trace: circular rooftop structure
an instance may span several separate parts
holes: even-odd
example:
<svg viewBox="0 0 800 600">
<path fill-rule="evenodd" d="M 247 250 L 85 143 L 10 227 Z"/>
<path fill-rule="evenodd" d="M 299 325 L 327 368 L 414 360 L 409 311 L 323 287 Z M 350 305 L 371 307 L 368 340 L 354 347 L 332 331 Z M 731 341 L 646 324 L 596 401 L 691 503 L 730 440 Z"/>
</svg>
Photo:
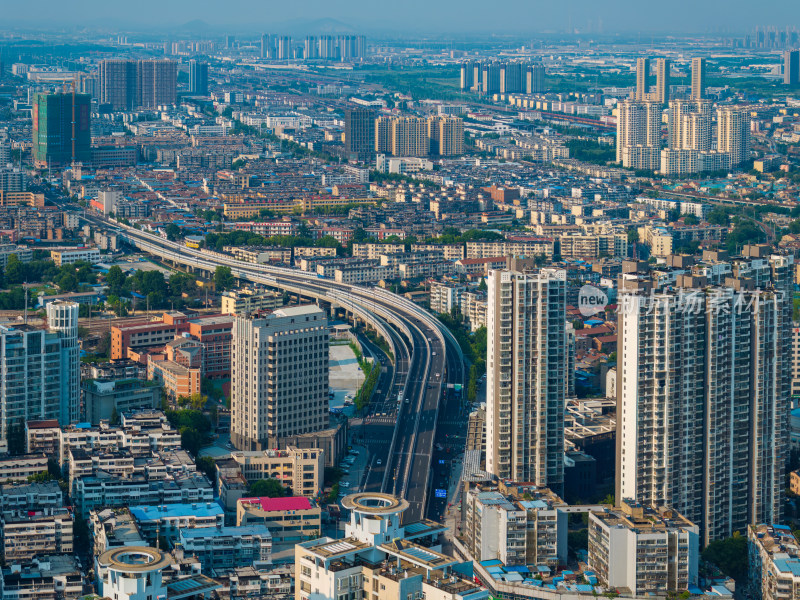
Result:
<svg viewBox="0 0 800 600">
<path fill-rule="evenodd" d="M 344 508 L 361 513 L 373 515 L 389 515 L 404 512 L 409 506 L 408 501 L 396 497 L 392 495 L 374 492 L 363 492 L 345 496 L 342 500 L 342 504 Z"/>
<path fill-rule="evenodd" d="M 173 563 L 170 555 L 155 548 L 140 546 L 129 546 L 116 548 L 106 551 L 98 557 L 98 564 L 119 571 L 131 573 L 153 571 L 162 569 Z"/>
</svg>

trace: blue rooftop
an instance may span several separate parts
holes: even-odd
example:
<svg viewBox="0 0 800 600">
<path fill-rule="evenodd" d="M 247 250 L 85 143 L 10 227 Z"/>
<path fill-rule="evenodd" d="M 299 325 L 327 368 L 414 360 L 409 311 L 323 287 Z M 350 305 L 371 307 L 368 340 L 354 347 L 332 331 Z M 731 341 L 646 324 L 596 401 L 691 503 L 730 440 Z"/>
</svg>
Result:
<svg viewBox="0 0 800 600">
<path fill-rule="evenodd" d="M 796 559 L 775 559 L 773 563 L 775 567 L 779 572 L 786 573 L 790 573 L 794 576 L 800 576 L 800 560 Z"/>
<path fill-rule="evenodd" d="M 190 516 L 205 517 L 210 517 L 224 514 L 224 511 L 220 505 L 211 501 L 210 503 L 202 503 L 188 504 L 178 503 L 154 506 L 134 506 L 130 507 L 130 511 L 133 517 L 138 521 L 151 521 L 164 518 L 186 517 Z"/>
</svg>

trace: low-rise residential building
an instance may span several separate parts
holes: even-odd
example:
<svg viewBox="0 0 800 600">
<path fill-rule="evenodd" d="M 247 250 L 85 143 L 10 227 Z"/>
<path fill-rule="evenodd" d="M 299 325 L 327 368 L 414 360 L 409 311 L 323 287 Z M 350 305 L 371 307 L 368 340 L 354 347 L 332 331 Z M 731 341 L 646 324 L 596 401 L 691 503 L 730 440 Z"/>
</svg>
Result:
<svg viewBox="0 0 800 600">
<path fill-rule="evenodd" d="M 293 248 L 294 259 L 297 261 L 298 259 L 308 257 L 335 257 L 337 253 L 335 247 L 319 247 L 313 246 L 311 247 L 297 247 Z"/>
<path fill-rule="evenodd" d="M 47 554 L 71 554 L 73 550 L 73 516 L 65 507 L 52 510 L 16 512 L 4 513 L 1 518 L 2 526 L 2 540 L 5 564 L 11 564 L 28 560 L 38 555 Z"/>
<path fill-rule="evenodd" d="M 59 509 L 64 506 L 64 496 L 56 480 L 51 481 L 0 485 L 0 512 L 16 512 L 32 510 L 47 510 Z"/>
<path fill-rule="evenodd" d="M 377 261 L 359 261 L 359 264 L 354 264 L 339 266 L 333 270 L 333 278 L 337 283 L 358 284 L 368 283 L 395 278 L 395 269 L 391 267 L 378 264 Z"/>
<path fill-rule="evenodd" d="M 142 546 L 146 545 L 143 537 L 135 520 L 127 508 L 103 508 L 103 509 L 91 511 L 88 520 L 89 528 L 92 534 L 94 555 L 99 555 L 109 549 L 126 546 Z"/>
<path fill-rule="evenodd" d="M 31 559 L 4 567 L 0 579 L 0 596 L 5 600 L 73 600 L 83 596 L 85 578 L 75 556 L 64 554 L 39 555 Z"/>
<path fill-rule="evenodd" d="M 98 427 L 90 427 L 79 424 L 63 428 L 59 433 L 58 457 L 59 463 L 63 468 L 68 464 L 71 451 L 80 449 L 89 452 L 111 452 L 116 451 L 124 447 L 123 434 L 120 428 L 111 428 L 105 422 Z"/>
<path fill-rule="evenodd" d="M 321 530 L 321 509 L 309 498 L 294 496 L 296 497 L 274 498 L 265 497 L 251 498 L 242 498 L 237 501 L 236 522 L 239 526 L 262 524 L 270 530 L 274 544 L 293 544 L 317 537 Z"/>
<path fill-rule="evenodd" d="M 387 255 L 401 253 L 405 252 L 405 245 L 393 243 L 353 243 L 352 254 L 354 258 L 373 260 L 379 260 L 381 255 Z"/>
<path fill-rule="evenodd" d="M 269 598 L 293 598 L 294 586 L 294 569 L 292 564 L 278 564 L 266 568 L 256 569 L 252 567 L 243 567 L 232 569 L 214 569 L 213 577 L 221 586 L 216 593 L 222 598 L 233 600 L 243 600 L 262 597 Z"/>
<path fill-rule="evenodd" d="M 142 534 L 151 545 L 155 543 L 157 534 L 172 545 L 177 541 L 181 530 L 188 528 L 222 527 L 224 523 L 224 511 L 219 505 L 213 502 L 180 504 L 165 504 L 154 506 L 131 506 L 130 511 L 137 523 Z"/>
<path fill-rule="evenodd" d="M 171 452 L 181 449 L 181 437 L 179 432 L 171 427 L 163 411 L 150 409 L 119 414 L 121 427 L 110 427 L 106 421 L 101 421 L 98 427 L 91 427 L 81 424 L 66 427 L 59 431 L 59 439 L 56 457 L 63 468 L 68 464 L 71 450 L 83 450 L 91 454 L 125 451 L 134 456 L 149 456 L 153 453 Z"/>
<path fill-rule="evenodd" d="M 246 288 L 223 292 L 221 299 L 221 312 L 225 314 L 236 315 L 263 310 L 273 310 L 283 305 L 283 297 L 281 293 L 274 291 L 258 291 Z"/>
<path fill-rule="evenodd" d="M 303 449 L 290 446 L 283 450 L 245 451 L 235 451 L 231 453 L 231 460 L 236 463 L 241 473 L 248 482 L 271 478 L 277 480 L 284 486 L 292 489 L 299 496 L 314 497 L 322 491 L 325 464 L 324 451 L 318 448 L 307 448 Z"/>
<path fill-rule="evenodd" d="M 473 557 L 478 561 L 498 559 L 506 566 L 529 565 L 541 565 L 554 568 L 567 563 L 567 550 L 568 516 L 564 509 L 568 506 L 556 494 L 545 488 L 526 489 L 526 499 L 494 489 L 474 487 L 466 494 L 466 526 L 464 532 L 464 540 Z"/>
<path fill-rule="evenodd" d="M 28 477 L 49 471 L 48 470 L 48 457 L 44 454 L 37 453 L 20 456 L 16 456 L 0 459 L 0 483 L 15 481 L 27 481 Z"/>
<path fill-rule="evenodd" d="M 50 257 L 58 267 L 68 264 L 72 264 L 76 262 L 85 261 L 95 264 L 100 263 L 100 251 L 96 248 L 73 248 L 71 249 L 63 249 L 51 250 Z"/>
<path fill-rule="evenodd" d="M 324 537 L 295 545 L 295 600 L 336 600 L 342 597 L 368 597 L 383 600 L 402 598 L 427 598 L 439 600 L 483 600 L 488 598 L 488 593 L 482 586 L 474 583 L 461 562 L 443 554 L 436 540 L 444 528 L 435 523 L 427 521 L 400 525 L 401 514 L 408 508 L 408 502 L 385 494 L 362 493 L 346 496 L 342 502 L 344 507 L 350 511 L 350 521 L 346 526 L 344 539 Z"/>
<path fill-rule="evenodd" d="M 103 420 L 110 421 L 113 417 L 125 412 L 144 409 L 156 409 L 160 407 L 161 401 L 161 390 L 156 384 L 136 379 L 118 381 L 84 380 L 81 386 L 83 392 L 86 420 L 96 427 Z"/>
<path fill-rule="evenodd" d="M 43 453 L 48 456 L 57 457 L 59 444 L 60 433 L 61 429 L 57 420 L 47 420 L 27 421 L 25 425 L 26 431 L 26 451 L 28 454 Z"/>
<path fill-rule="evenodd" d="M 793 534 L 790 527 L 779 524 L 761 524 L 748 526 L 747 536 L 748 542 L 749 579 L 751 597 L 766 600 L 794 600 L 800 596 L 800 543 Z"/>
<path fill-rule="evenodd" d="M 506 268 L 506 256 L 495 256 L 493 257 L 469 258 L 456 261 L 455 266 L 456 273 L 467 275 L 487 275 L 490 270 Z"/>
<path fill-rule="evenodd" d="M 460 309 L 462 316 L 469 325 L 470 331 L 475 332 L 478 328 L 487 326 L 487 309 L 488 303 L 485 292 L 465 291 L 460 296 Z"/>
<path fill-rule="evenodd" d="M 172 400 L 182 397 L 188 397 L 201 392 L 202 368 L 188 368 L 176 362 L 169 360 L 158 360 L 148 356 L 148 379 L 152 381 L 158 381 L 163 387 L 165 393 Z"/>
<path fill-rule="evenodd" d="M 247 566 L 251 566 L 257 569 L 267 565 L 271 562 L 272 546 L 272 535 L 265 525 L 231 526 L 180 529 L 178 540 L 185 554 L 195 556 L 200 562 L 205 573 L 210 573 L 217 569 L 229 569 Z"/>
<path fill-rule="evenodd" d="M 466 243 L 466 258 L 480 258 L 495 257 L 511 255 L 517 257 L 526 257 L 530 258 L 538 256 L 552 257 L 555 250 L 555 240 L 547 237 L 537 237 L 514 241 L 495 241 L 491 242 L 479 241 Z"/>
<path fill-rule="evenodd" d="M 402 279 L 411 279 L 431 277 L 441 277 L 451 275 L 455 272 L 455 266 L 452 261 L 438 260 L 433 262 L 416 262 L 400 263 L 397 268 L 397 276 Z"/>
<path fill-rule="evenodd" d="M 213 487 L 203 473 L 187 473 L 171 475 L 161 478 L 137 474 L 130 476 L 116 475 L 101 471 L 94 474 L 76 479 L 73 486 L 72 497 L 77 510 L 85 516 L 94 510 L 98 510 L 104 507 L 117 508 L 131 505 L 190 504 L 211 502 L 214 497 Z"/>
<path fill-rule="evenodd" d="M 800 496 L 800 471 L 795 470 L 789 473 L 790 480 L 789 483 L 789 491 L 796 496 Z"/>
<path fill-rule="evenodd" d="M 589 523 L 588 565 L 604 585 L 638 595 L 686 591 L 698 582 L 699 542 L 699 528 L 674 510 L 663 507 L 646 507 L 634 501 L 623 500 L 619 509 L 589 512 Z"/>
<path fill-rule="evenodd" d="M 70 448 L 68 457 L 69 465 L 69 487 L 71 494 L 75 489 L 75 481 L 102 472 L 129 478 L 135 472 L 134 456 L 126 449 L 112 452 L 90 452 L 77 448 Z"/>
<path fill-rule="evenodd" d="M 443 282 L 433 281 L 430 285 L 430 308 L 432 312 L 449 314 L 455 308 L 459 308 L 461 294 L 467 290 L 467 286 L 463 284 L 448 282 Z"/>
<path fill-rule="evenodd" d="M 433 252 L 440 253 L 443 259 L 451 261 L 459 260 L 465 257 L 465 248 L 464 244 L 458 243 L 453 244 L 412 244 L 410 249 L 412 253 L 423 252 Z"/>
</svg>

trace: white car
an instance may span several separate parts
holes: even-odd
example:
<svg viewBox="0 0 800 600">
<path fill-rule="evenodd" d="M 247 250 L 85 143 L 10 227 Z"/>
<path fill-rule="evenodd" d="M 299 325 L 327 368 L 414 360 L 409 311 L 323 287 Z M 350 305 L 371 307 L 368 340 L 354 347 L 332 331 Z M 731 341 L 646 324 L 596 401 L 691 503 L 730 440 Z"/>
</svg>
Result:
<svg viewBox="0 0 800 600">
<path fill-rule="evenodd" d="M 381 459 L 377 459 L 376 463 L 377 465 L 381 465 L 382 464 L 382 460 Z"/>
</svg>

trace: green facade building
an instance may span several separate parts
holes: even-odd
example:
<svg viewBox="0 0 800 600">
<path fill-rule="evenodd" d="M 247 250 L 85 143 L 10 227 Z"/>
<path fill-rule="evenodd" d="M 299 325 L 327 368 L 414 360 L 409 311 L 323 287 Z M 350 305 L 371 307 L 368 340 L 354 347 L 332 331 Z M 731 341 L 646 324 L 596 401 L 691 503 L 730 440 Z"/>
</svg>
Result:
<svg viewBox="0 0 800 600">
<path fill-rule="evenodd" d="M 42 168 L 51 167 L 59 167 L 69 165 L 73 159 L 73 113 L 74 115 L 74 161 L 81 163 L 89 163 L 91 159 L 91 133 L 90 129 L 91 97 L 87 94 L 58 93 L 54 94 L 38 93 L 34 95 L 32 111 L 33 125 L 33 154 L 35 166 Z"/>
</svg>

